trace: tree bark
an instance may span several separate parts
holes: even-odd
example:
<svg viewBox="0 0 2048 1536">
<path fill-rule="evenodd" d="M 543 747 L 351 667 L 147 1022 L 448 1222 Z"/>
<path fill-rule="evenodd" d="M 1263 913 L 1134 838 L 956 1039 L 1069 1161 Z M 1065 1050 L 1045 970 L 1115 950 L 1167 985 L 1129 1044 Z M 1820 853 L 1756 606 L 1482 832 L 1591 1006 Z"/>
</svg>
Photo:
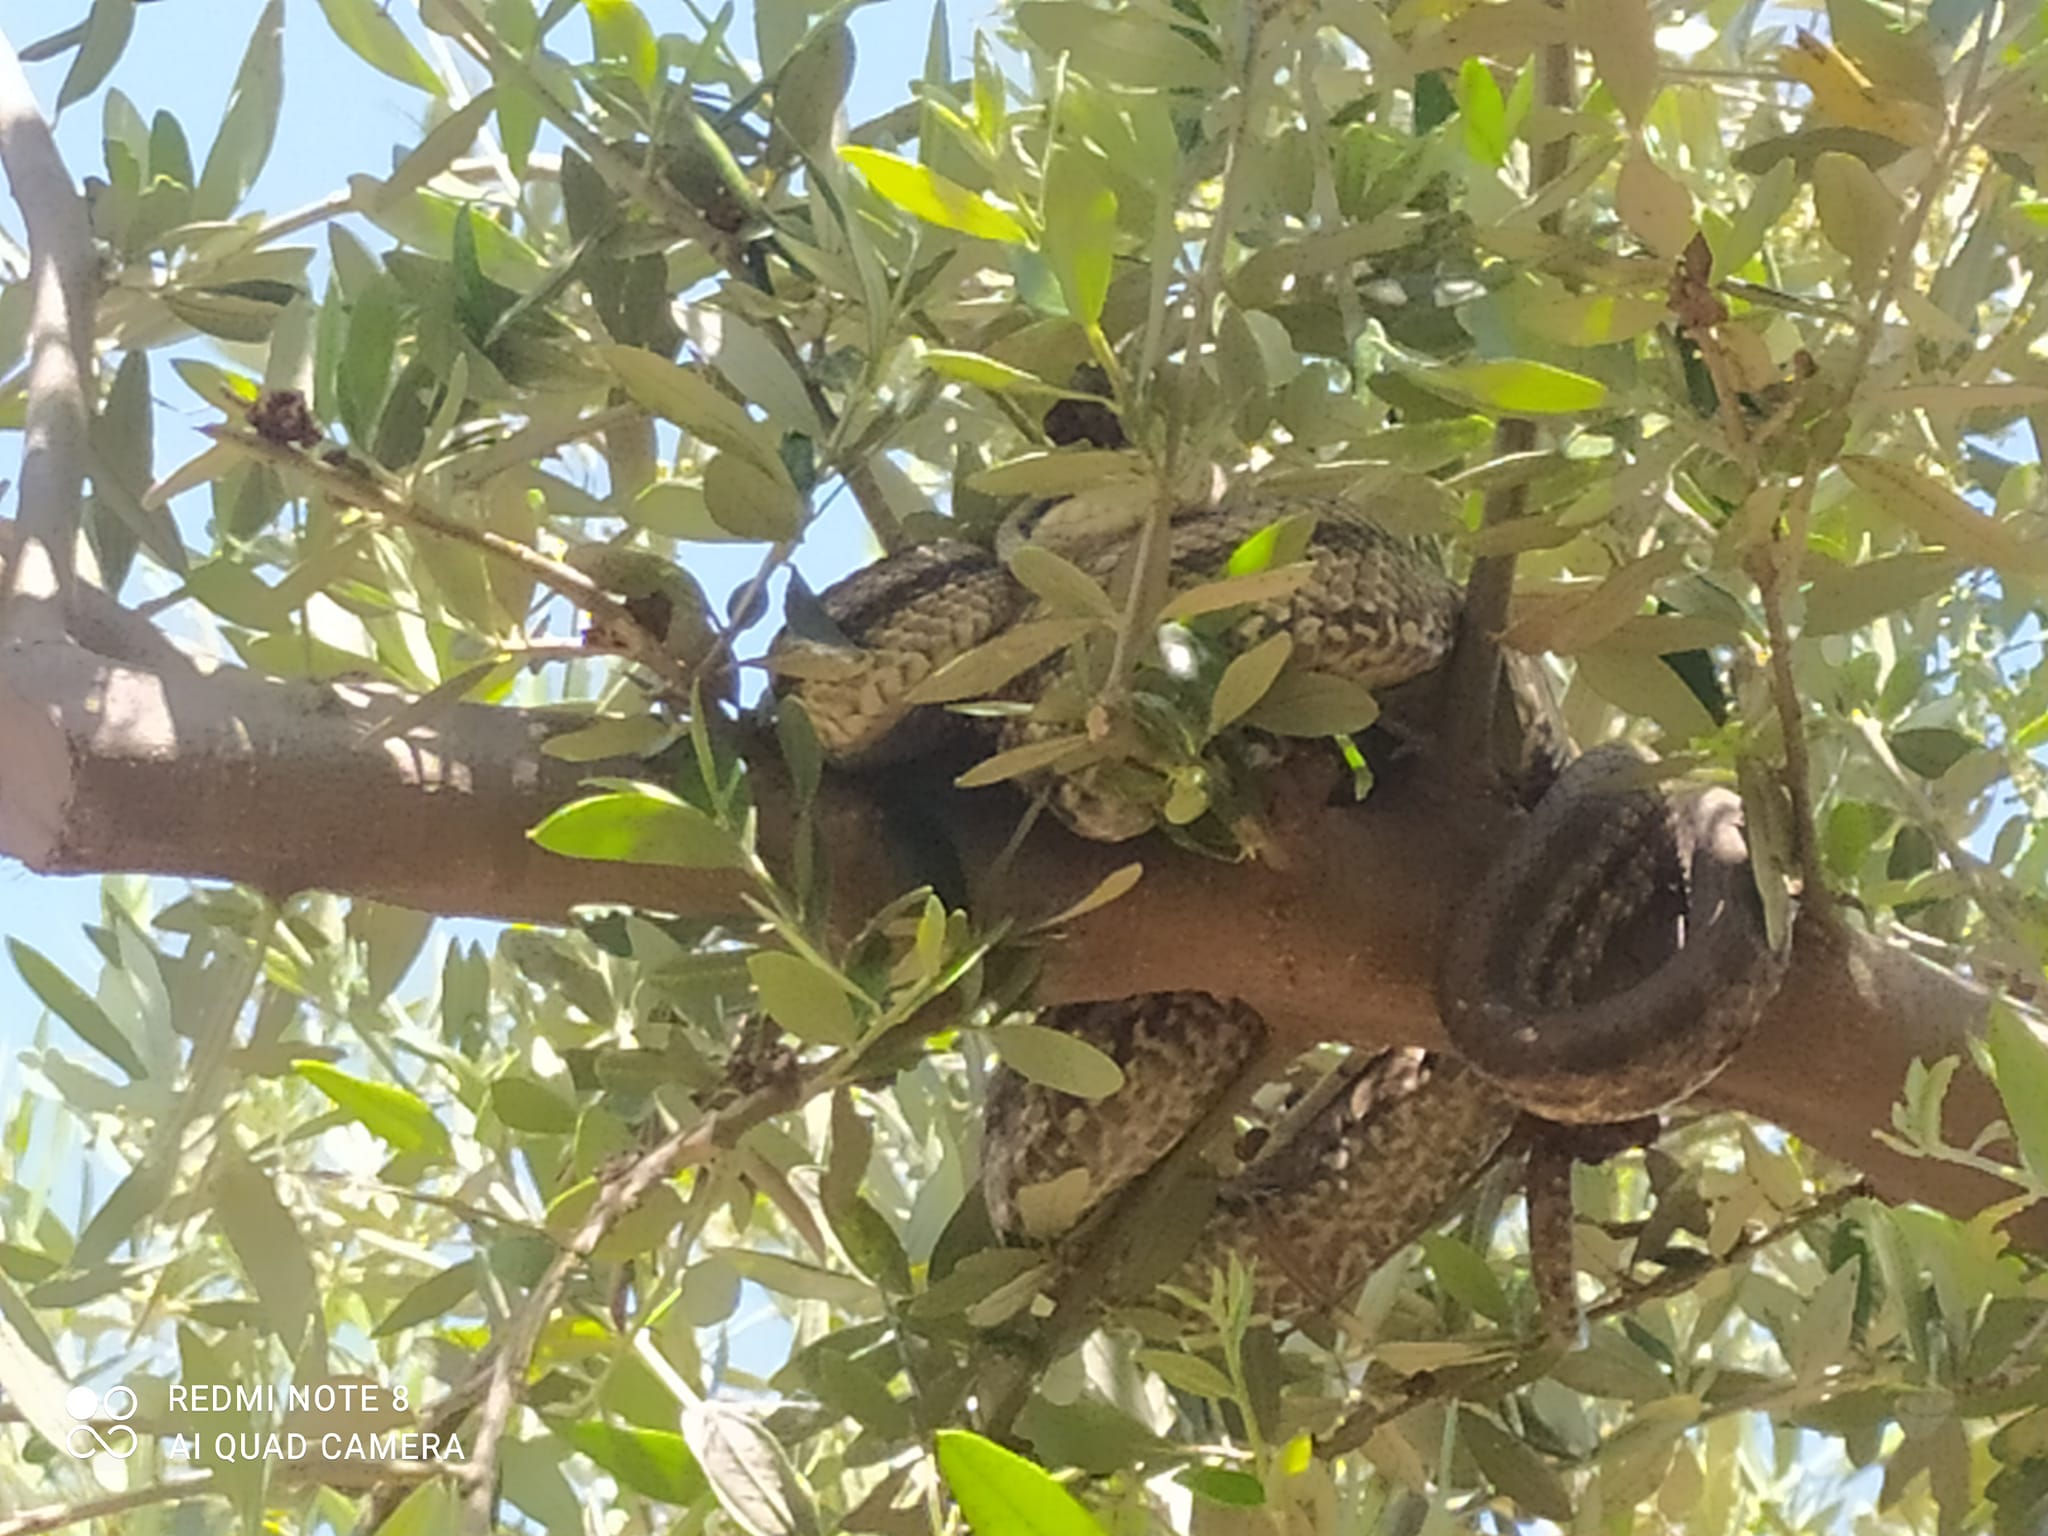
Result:
<svg viewBox="0 0 2048 1536">
<path fill-rule="evenodd" d="M 390 740 L 375 729 L 408 702 L 393 690 L 277 684 L 234 669 L 155 668 L 110 660 L 72 643 L 0 642 L 0 851 L 45 874 L 122 871 L 245 882 L 279 896 L 310 886 L 440 913 L 559 922 L 579 903 L 629 903 L 699 917 L 744 913 L 733 874 L 563 859 L 534 846 L 525 832 L 593 775 L 644 772 L 636 761 L 570 765 L 544 755 L 541 742 L 579 717 L 457 704 Z M 919 813 L 960 852 L 977 911 L 1039 918 L 1058 911 L 1133 859 L 1146 869 L 1134 892 L 1077 922 L 1045 954 L 1039 998 L 1050 1003 L 1194 988 L 1242 998 L 1293 1042 L 1442 1046 L 1432 980 L 1445 922 L 1512 825 L 1504 807 L 1449 792 L 1447 775 L 1390 774 L 1364 805 L 1296 808 L 1282 820 L 1275 860 L 1240 866 L 1204 860 L 1154 840 L 1119 847 L 1081 842 L 1048 823 L 1027 839 L 999 880 L 990 874 L 1016 813 L 1001 791 L 920 793 Z M 1962 1168 L 1901 1156 L 1876 1142 L 1913 1061 L 1965 1053 L 1987 1014 L 1982 991 L 1876 938 L 1810 923 L 1800 929 L 1788 979 L 1746 1048 L 1705 1096 L 1711 1104 L 1754 1112 L 1868 1174 L 1879 1192 L 1968 1215 L 2013 1193 L 2009 1185 Z M 853 922 L 911 883 L 874 783 L 828 774 L 818 809 L 837 915 Z M 2002 1112 L 1990 1084 L 1965 1071 L 1950 1092 L 1948 1136 L 1966 1144 Z M 752 769 L 764 851 L 773 861 L 788 834 L 787 789 L 771 757 Z M 2036 1209 L 2011 1229 L 2030 1246 L 2048 1247 L 2048 1217 Z"/>
</svg>

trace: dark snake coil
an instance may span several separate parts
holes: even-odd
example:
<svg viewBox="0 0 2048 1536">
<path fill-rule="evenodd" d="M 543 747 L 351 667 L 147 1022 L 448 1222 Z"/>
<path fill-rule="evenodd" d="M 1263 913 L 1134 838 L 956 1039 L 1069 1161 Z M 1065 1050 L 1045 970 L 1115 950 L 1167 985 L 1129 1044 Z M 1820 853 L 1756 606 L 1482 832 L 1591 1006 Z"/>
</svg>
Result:
<svg viewBox="0 0 2048 1536">
<path fill-rule="evenodd" d="M 1602 1122 L 1646 1114 L 1693 1093 L 1726 1063 L 1779 979 L 1741 838 L 1738 800 L 1721 789 L 1667 795 L 1643 783 L 1643 758 L 1626 748 L 1603 748 L 1569 765 L 1455 919 L 1438 992 L 1456 1057 L 1410 1050 L 1354 1055 L 1317 1092 L 1310 1112 L 1225 1179 L 1189 1263 L 1202 1268 L 1233 1252 L 1256 1263 L 1260 1308 L 1285 1318 L 1343 1303 L 1377 1266 L 1425 1230 L 1500 1151 L 1523 1108 L 1560 1121 Z M 1103 1049 L 1125 1072 L 1121 1090 L 1096 1104 L 998 1069 L 983 1118 L 983 1190 L 998 1233 L 1027 1242 L 1059 1239 L 1162 1159 L 1264 1053 L 1266 1024 L 1243 1003 L 1196 993 L 1167 993 L 1045 1009 L 1039 1021 Z M 889 556 L 824 592 L 821 607 L 836 636 L 779 638 L 771 656 L 830 756 L 844 766 L 894 761 L 925 750 L 958 719 L 914 703 L 916 689 L 949 661 L 1040 616 L 1035 599 L 994 556 L 974 545 L 942 541 Z M 1218 578 L 1243 541 L 1287 515 L 1313 514 L 1308 578 L 1287 595 L 1247 606 L 1232 622 L 1228 641 L 1239 651 L 1278 631 L 1293 638 L 1291 663 L 1380 691 L 1434 670 L 1449 654 L 1462 595 L 1433 562 L 1341 501 L 1267 497 L 1182 512 L 1171 523 L 1170 584 L 1177 592 Z M 1107 586 L 1135 537 L 1128 519 L 1105 528 L 1055 507 L 1028 522 L 1028 533 Z M 1082 772 L 1038 776 L 1060 817 L 1084 836 L 1122 838 L 1152 824 L 1152 807 L 1133 814 Z M 1057 658 L 1007 685 L 1020 708 L 1060 685 Z M 1000 748 L 1032 739 L 1028 716 L 986 732 Z"/>
</svg>

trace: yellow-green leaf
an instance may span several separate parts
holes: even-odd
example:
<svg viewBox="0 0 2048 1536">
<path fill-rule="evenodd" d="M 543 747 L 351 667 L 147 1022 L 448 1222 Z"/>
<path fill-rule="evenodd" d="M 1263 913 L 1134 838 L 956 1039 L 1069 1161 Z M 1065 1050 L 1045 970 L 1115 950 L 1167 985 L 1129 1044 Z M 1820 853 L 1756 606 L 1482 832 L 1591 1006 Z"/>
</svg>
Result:
<svg viewBox="0 0 2048 1536">
<path fill-rule="evenodd" d="M 529 834 L 539 846 L 566 857 L 690 868 L 725 868 L 739 863 L 739 848 L 731 835 L 707 814 L 660 791 L 647 790 L 608 792 L 576 801 L 550 814 Z"/>
<path fill-rule="evenodd" d="M 1102 1527 L 1066 1489 L 1035 1463 L 967 1430 L 940 1430 L 937 1435 L 937 1461 L 944 1480 L 974 1536 L 1105 1536 Z"/>
<path fill-rule="evenodd" d="M 601 60 L 619 65 L 643 92 L 651 92 L 659 73 L 659 48 L 651 25 L 632 0 L 583 0 L 592 33 L 594 51 Z"/>
<path fill-rule="evenodd" d="M 1011 244 L 1023 244 L 1028 233 L 1013 215 L 922 165 L 878 149 L 848 145 L 840 150 L 841 158 L 860 171 L 880 198 L 926 222 L 975 237 Z"/>
<path fill-rule="evenodd" d="M 401 1152 L 423 1152 L 444 1157 L 450 1149 L 450 1137 L 431 1109 L 419 1096 L 394 1084 L 369 1081 L 352 1076 L 326 1062 L 302 1060 L 294 1064 L 295 1073 L 316 1087 L 340 1109 Z"/>
<path fill-rule="evenodd" d="M 1051 395 L 1068 395 L 1073 393 L 1053 385 L 1036 375 L 977 353 L 946 349 L 932 348 L 923 353 L 924 363 L 935 373 L 997 393 L 1021 393 Z"/>
<path fill-rule="evenodd" d="M 1596 409 L 1606 400 L 1606 386 L 1599 381 L 1536 361 L 1509 359 L 1411 371 L 1407 376 L 1425 388 L 1459 397 L 1478 406 L 1507 414 L 1533 416 L 1569 413 Z"/>
</svg>

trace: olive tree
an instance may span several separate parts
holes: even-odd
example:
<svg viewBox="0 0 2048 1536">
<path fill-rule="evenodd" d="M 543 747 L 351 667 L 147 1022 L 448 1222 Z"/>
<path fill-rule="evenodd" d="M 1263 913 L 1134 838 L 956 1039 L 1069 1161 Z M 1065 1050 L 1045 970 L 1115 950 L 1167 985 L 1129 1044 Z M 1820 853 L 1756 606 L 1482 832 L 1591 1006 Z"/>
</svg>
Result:
<svg viewBox="0 0 2048 1536">
<path fill-rule="evenodd" d="M 0 52 L 0 150 L 27 242 L 0 259 L 0 410 L 23 446 L 0 583 L 0 850 L 35 872 L 106 872 L 96 975 L 69 976 L 19 940 L 11 959 L 48 1009 L 2 1139 L 0 1531 L 138 1531 L 1444 1531 L 1542 1519 L 1578 1530 L 2036 1529 L 2046 1508 L 2048 1060 L 2031 1016 L 2044 945 L 2042 541 L 2048 22 L 1999 0 L 1756 5 L 1018 0 L 970 47 L 936 14 L 912 99 L 850 123 L 851 8 L 760 0 L 751 40 L 692 5 L 574 0 L 321 0 L 324 23 L 371 68 L 418 91 L 419 135 L 307 210 L 247 207 L 281 113 L 337 110 L 282 91 L 280 0 L 266 7 L 210 135 L 105 86 L 138 0 L 95 0 L 69 31 Z M 976 1193 L 980 1087 L 1019 1008 L 1179 988 L 1242 998 L 1303 1053 L 1442 1044 L 1432 983 L 1447 922 L 1514 822 L 1466 760 L 1506 657 L 1545 670 L 1580 741 L 1628 733 L 1696 777 L 1738 785 L 1786 979 L 1748 1046 L 1656 1139 L 1572 1174 L 1580 1338 L 1541 1331 L 1523 1203 L 1505 1166 L 1333 1313 L 1257 1316 L 1242 1264 L 1151 1292 L 1103 1261 L 994 1243 Z M 873 548 L 988 535 L 1018 501 L 1110 493 L 1166 505 L 1247 473 L 1351 502 L 1447 559 L 1469 588 L 1441 738 L 1354 795 L 1290 807 L 1260 860 L 1217 859 L 1165 836 L 1109 847 L 1021 821 L 1010 790 L 914 776 L 831 770 L 799 711 L 763 707 L 766 637 L 819 621 L 810 589 Z M 1139 666 L 1160 614 L 1139 580 L 1112 594 L 1038 570 L 1046 605 Z M 103 109 L 105 164 L 65 167 L 16 60 L 69 56 L 58 102 Z M 1371 712 L 1354 697 L 1295 701 L 1304 734 L 1350 738 Z M 1167 1248 L 1185 1211 L 1163 1179 L 1120 1217 Z M 204 409 L 210 441 L 160 464 L 157 413 Z"/>
</svg>

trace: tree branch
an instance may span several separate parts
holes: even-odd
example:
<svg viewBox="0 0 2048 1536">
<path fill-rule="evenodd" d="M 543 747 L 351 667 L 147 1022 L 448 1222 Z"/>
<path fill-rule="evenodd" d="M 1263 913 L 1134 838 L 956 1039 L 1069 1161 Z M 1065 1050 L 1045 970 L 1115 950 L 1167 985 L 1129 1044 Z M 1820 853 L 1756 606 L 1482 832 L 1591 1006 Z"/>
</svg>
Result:
<svg viewBox="0 0 2048 1536">
<path fill-rule="evenodd" d="M 278 896 L 311 886 L 440 913 L 559 923 L 579 904 L 617 902 L 703 918 L 746 913 L 735 873 L 564 859 L 535 847 L 525 832 L 593 775 L 659 773 L 640 760 L 574 765 L 545 756 L 540 743 L 579 717 L 457 704 L 384 740 L 370 740 L 393 710 L 386 693 L 268 682 L 229 668 L 209 676 L 151 673 L 60 644 L 0 646 L 0 851 L 48 874 L 119 870 L 246 882 Z M 1313 809 L 1286 869 L 1218 864 L 1153 841 L 1135 847 L 1146 873 L 1133 894 L 1088 915 L 1043 951 L 1042 1001 L 1081 1001 L 1184 988 L 1237 997 L 1261 1012 L 1283 1045 L 1443 1046 L 1433 981 L 1450 909 L 1490 863 L 1510 827 L 1509 812 L 1482 795 L 1457 790 L 1427 759 L 1386 773 L 1366 804 Z M 1988 994 L 1902 948 L 1841 926 L 1807 924 L 1796 935 L 1789 977 L 1750 1041 L 1705 1097 L 1771 1120 L 1868 1175 L 1879 1193 L 1969 1214 L 2011 1195 L 2011 1187 L 1983 1173 L 1896 1153 L 1877 1142 L 1913 1062 L 1966 1053 L 1987 1019 Z M 1075 901 L 1135 854 L 1132 845 L 1088 844 L 1046 825 L 995 870 L 1016 815 L 1007 795 L 938 789 L 909 796 L 932 834 L 958 847 L 977 912 L 1037 918 Z M 835 921 L 854 925 L 911 884 L 870 784 L 831 773 L 816 808 Z M 770 754 L 751 775 L 764 857 L 779 862 L 790 832 L 789 794 Z M 1965 1144 L 2004 1112 L 1988 1080 L 1965 1071 L 1949 1094 L 1950 1139 Z M 2037 1207 L 2012 1222 L 2021 1241 L 2048 1248 L 2048 1209 Z"/>
<path fill-rule="evenodd" d="M 657 1184 L 727 1148 L 751 1126 L 802 1101 L 804 1088 L 794 1080 L 771 1084 L 676 1132 L 604 1180 L 590 1211 L 516 1309 L 495 1347 L 485 1379 L 458 1527 L 461 1536 L 491 1536 L 497 1500 L 497 1462 L 503 1435 L 523 1397 L 533 1353 L 571 1274 L 584 1263 L 607 1234 Z"/>
<path fill-rule="evenodd" d="M 219 1493 L 217 1474 L 209 1471 L 195 1476 L 118 1491 L 99 1498 L 70 1503 L 40 1506 L 0 1520 L 0 1536 L 34 1536 L 146 1508 L 215 1496 Z"/>
<path fill-rule="evenodd" d="M 32 258 L 26 417 L 18 518 L 20 541 L 0 580 L 0 635 L 55 639 L 67 632 L 67 608 L 75 577 L 73 557 L 88 447 L 93 258 L 85 210 L 10 44 L 0 34 L 0 161 L 27 229 Z"/>
</svg>

